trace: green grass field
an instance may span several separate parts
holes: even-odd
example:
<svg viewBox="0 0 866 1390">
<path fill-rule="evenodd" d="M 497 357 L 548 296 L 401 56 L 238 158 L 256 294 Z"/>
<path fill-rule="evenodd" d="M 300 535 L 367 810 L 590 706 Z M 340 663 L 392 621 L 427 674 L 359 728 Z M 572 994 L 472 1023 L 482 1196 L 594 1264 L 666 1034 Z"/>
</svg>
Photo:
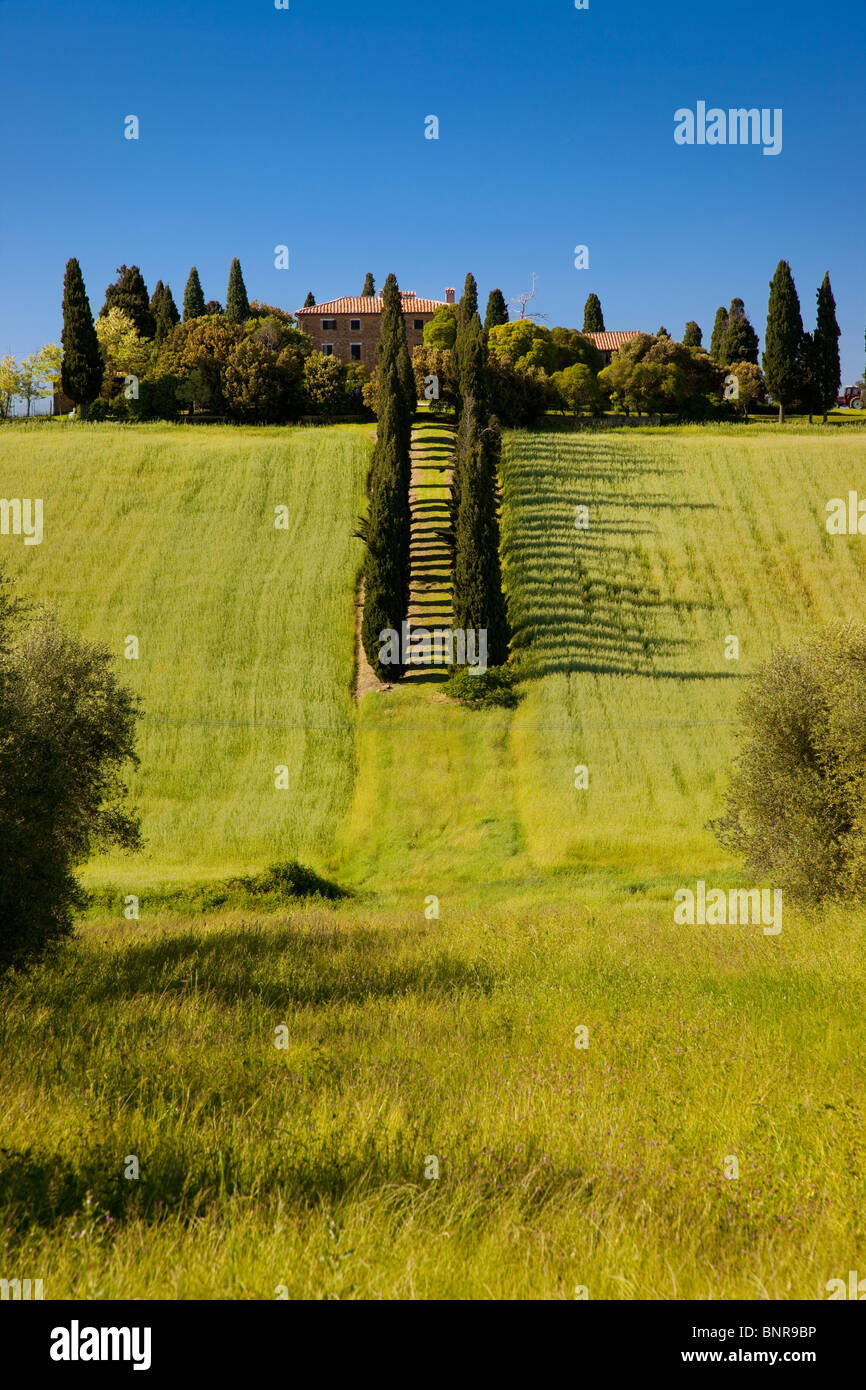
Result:
<svg viewBox="0 0 866 1390">
<path fill-rule="evenodd" d="M 26 596 L 53 602 L 64 621 L 118 654 L 127 683 L 142 696 L 145 717 L 140 727 L 141 770 L 130 783 L 142 813 L 147 849 L 138 859 L 104 858 L 88 868 L 88 882 L 121 880 L 130 894 L 152 884 L 252 869 L 274 858 L 323 854 L 341 819 L 355 776 L 352 698 L 354 664 L 354 585 L 362 545 L 351 534 L 363 501 L 371 431 L 356 426 L 332 430 L 89 426 L 84 433 L 53 423 L 4 430 L 3 495 L 44 498 L 45 536 L 41 545 L 25 547 L 19 538 L 0 537 L 0 556 Z M 127 635 L 139 638 L 139 659 L 123 659 Z M 275 787 L 275 767 L 288 767 L 288 789 Z M 276 529 L 276 507 L 288 507 L 288 529 Z"/>
<path fill-rule="evenodd" d="M 863 913 L 786 911 L 780 936 L 753 927 L 674 927 L 673 890 L 703 876 L 728 886 L 748 883 L 705 826 L 720 804 L 736 742 L 735 705 L 744 680 L 776 643 L 828 619 L 861 616 L 865 594 L 861 539 L 826 535 L 823 504 L 859 484 L 864 446 L 842 430 L 755 427 L 508 436 L 503 469 L 503 550 L 523 696 L 517 710 L 469 710 L 446 700 L 434 682 L 351 699 L 357 542 L 369 432 L 349 426 L 324 431 L 132 430 L 49 427 L 7 430 L 3 493 L 46 496 L 46 542 L 25 552 L 4 536 L 0 550 L 34 595 L 51 589 L 66 620 L 111 643 L 137 630 L 160 664 L 123 663 L 147 705 L 136 785 L 150 842 L 143 862 L 106 860 L 89 871 L 91 881 L 181 882 L 296 855 L 355 892 L 354 900 L 277 912 L 154 918 L 89 920 L 57 961 L 14 985 L 2 1017 L 0 1221 L 5 1232 L 4 1274 L 44 1278 L 46 1297 L 264 1297 L 437 1297 L 606 1298 L 823 1298 L 825 1282 L 863 1264 L 865 1079 Z M 269 727 L 284 718 L 296 728 L 295 759 L 276 755 Z M 293 767 L 294 791 L 275 804 L 271 772 L 280 761 Z M 289 534 L 272 532 L 274 504 L 290 506 Z M 141 535 L 148 525 L 164 536 L 157 565 Z M 331 645 L 308 650 L 325 614 Z M 575 766 L 589 767 L 589 789 L 574 789 Z M 213 790 L 200 768 L 212 741 Z M 138 1181 L 122 1176 L 133 1153 L 142 1165 Z M 588 529 L 573 525 L 578 505 L 589 507 Z M 725 659 L 728 636 L 739 637 L 739 659 Z M 87 486 L 98 456 L 102 491 Z M 275 664 L 262 655 L 276 626 Z"/>
</svg>

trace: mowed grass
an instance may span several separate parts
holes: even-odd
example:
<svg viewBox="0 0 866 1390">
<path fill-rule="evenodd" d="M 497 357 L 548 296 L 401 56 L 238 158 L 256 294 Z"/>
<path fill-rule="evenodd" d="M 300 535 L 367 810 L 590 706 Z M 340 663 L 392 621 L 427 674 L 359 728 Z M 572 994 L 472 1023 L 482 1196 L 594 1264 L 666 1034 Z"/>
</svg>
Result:
<svg viewBox="0 0 866 1390">
<path fill-rule="evenodd" d="M 646 906 L 600 911 L 578 899 L 556 910 L 445 913 L 436 922 L 417 912 L 370 916 L 356 905 L 258 920 L 239 914 L 216 927 L 194 920 L 157 935 L 129 928 L 88 929 L 55 965 L 18 984 L 2 1014 L 3 1151 L 0 1176 L 4 1277 L 43 1277 L 46 1298 L 274 1298 L 282 1287 L 293 1298 L 573 1298 L 582 1285 L 592 1298 L 821 1298 L 827 1281 L 859 1266 L 866 1232 L 864 1162 L 863 930 L 849 916 L 814 925 L 794 918 L 774 940 L 753 929 L 680 929 Z M 588 1029 L 588 1046 L 575 1047 L 576 1027 Z M 125 1177 L 134 1155 L 140 1177 Z"/>
<path fill-rule="evenodd" d="M 105 857 L 88 868 L 88 882 L 117 881 L 131 894 L 153 884 L 259 869 L 274 858 L 322 857 L 350 799 L 355 770 L 353 733 L 354 583 L 362 546 L 351 534 L 363 501 L 371 431 L 357 427 L 300 430 L 48 424 L 4 429 L 0 496 L 43 498 L 46 528 L 42 545 L 25 547 L 20 537 L 0 536 L 0 558 L 26 597 L 53 602 L 65 624 L 106 645 L 118 656 L 120 677 L 142 697 L 144 714 L 139 737 L 140 770 L 129 783 L 141 810 L 146 847 L 142 856 Z M 126 638 L 138 637 L 139 659 L 124 659 Z M 275 767 L 288 768 L 288 790 L 275 787 Z M 287 529 L 275 528 L 279 506 L 287 508 Z"/>
<path fill-rule="evenodd" d="M 825 529 L 826 502 L 864 484 L 864 441 L 839 432 L 736 427 L 569 435 L 512 434 L 507 438 L 503 468 L 503 551 L 519 667 L 527 694 L 511 724 L 509 752 L 514 772 L 515 806 L 529 853 L 540 867 L 581 863 L 589 869 L 624 871 L 641 881 L 731 866 L 704 826 L 720 809 L 737 743 L 736 705 L 745 680 L 775 647 L 831 620 L 861 619 L 866 605 L 866 541 L 861 537 L 831 537 Z M 576 767 L 588 768 L 589 789 L 575 788 Z M 588 507 L 588 529 L 575 528 L 577 506 Z M 738 639 L 739 657 L 727 658 L 730 637 Z"/>
</svg>

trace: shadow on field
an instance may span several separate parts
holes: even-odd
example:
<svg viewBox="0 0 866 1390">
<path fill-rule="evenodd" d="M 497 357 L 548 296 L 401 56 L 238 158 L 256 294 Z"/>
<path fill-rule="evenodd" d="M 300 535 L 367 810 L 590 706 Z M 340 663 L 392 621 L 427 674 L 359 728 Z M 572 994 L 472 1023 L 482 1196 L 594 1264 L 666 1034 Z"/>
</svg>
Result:
<svg viewBox="0 0 866 1390">
<path fill-rule="evenodd" d="M 467 960 L 433 948 L 422 956 L 418 949 L 422 942 L 417 929 L 322 929 L 245 926 L 206 934 L 184 931 L 125 945 L 113 953 L 78 959 L 74 987 L 76 1007 L 142 996 L 158 997 L 204 995 L 230 1007 L 253 997 L 266 1006 L 338 1004 L 416 994 L 435 996 L 444 992 L 489 994 L 496 984 L 496 974 L 485 959 Z M 399 958 L 404 947 L 412 950 L 412 957 Z"/>
<path fill-rule="evenodd" d="M 536 435 L 507 450 L 502 469 L 504 512 L 502 555 L 515 653 L 521 678 L 536 679 L 553 673 L 636 674 L 680 680 L 737 680 L 745 678 L 729 669 L 698 669 L 693 660 L 699 649 L 694 636 L 684 632 L 684 619 L 694 612 L 713 613 L 712 600 L 675 598 L 654 581 L 659 577 L 658 559 L 649 548 L 657 532 L 651 513 L 667 512 L 704 517 L 708 526 L 719 509 L 712 501 L 672 499 L 663 482 L 678 470 L 660 453 L 656 462 L 624 445 L 593 438 L 546 439 Z M 630 495 L 632 483 L 649 475 L 660 478 L 661 486 Z M 582 503 L 590 509 L 587 530 L 575 527 L 575 508 Z M 598 515 L 601 508 L 617 508 L 617 514 Z"/>
</svg>

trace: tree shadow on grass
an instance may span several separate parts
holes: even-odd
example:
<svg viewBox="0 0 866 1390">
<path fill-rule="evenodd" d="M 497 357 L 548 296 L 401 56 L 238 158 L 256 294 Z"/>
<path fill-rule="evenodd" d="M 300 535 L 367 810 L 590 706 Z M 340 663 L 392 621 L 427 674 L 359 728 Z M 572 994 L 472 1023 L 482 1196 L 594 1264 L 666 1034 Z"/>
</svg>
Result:
<svg viewBox="0 0 866 1390">
<path fill-rule="evenodd" d="M 74 943 L 67 958 L 73 978 L 67 987 L 74 995 L 76 1009 L 139 997 L 187 997 L 203 991 L 216 1002 L 231 1006 L 251 997 L 269 1007 L 342 1004 L 413 995 L 434 996 L 446 993 L 489 994 L 498 978 L 485 958 L 463 958 L 434 949 L 420 952 L 418 929 L 344 927 L 336 923 L 330 926 L 251 925 L 205 933 L 186 930 L 126 943 L 96 962 L 90 953 L 79 954 Z M 49 980 L 50 999 L 34 998 L 34 1004 L 67 1007 Z M 410 958 L 398 956 L 403 947 L 415 948 Z M 146 897 L 142 898 L 142 914 L 146 918 Z"/>
<path fill-rule="evenodd" d="M 664 457 L 654 464 L 646 453 L 597 439 L 570 440 L 564 453 L 562 440 L 535 437 L 519 443 L 503 465 L 504 522 L 502 556 L 516 664 L 521 679 L 536 679 L 553 673 L 634 674 L 677 679 L 739 678 L 734 673 L 698 669 L 688 654 L 698 652 L 697 637 L 683 627 L 683 619 L 700 609 L 713 611 L 712 602 L 678 599 L 654 582 L 646 547 L 657 533 L 652 513 L 705 517 L 708 526 L 720 507 L 703 499 L 675 498 L 657 486 L 629 497 L 627 483 L 648 474 L 668 479 L 675 470 Z M 574 526 L 574 506 L 583 503 L 590 509 L 587 529 Z M 607 486 L 614 478 L 624 481 L 622 494 Z M 619 513 L 599 515 L 599 509 L 613 507 Z"/>
</svg>

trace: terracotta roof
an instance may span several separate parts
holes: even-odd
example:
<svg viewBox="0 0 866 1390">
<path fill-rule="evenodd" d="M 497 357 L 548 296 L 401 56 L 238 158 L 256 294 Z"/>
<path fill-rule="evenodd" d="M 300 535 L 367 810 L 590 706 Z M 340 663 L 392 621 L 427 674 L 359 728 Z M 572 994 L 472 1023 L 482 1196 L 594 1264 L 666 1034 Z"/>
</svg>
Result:
<svg viewBox="0 0 866 1390">
<path fill-rule="evenodd" d="M 351 315 L 381 313 L 383 304 L 381 296 L 369 296 L 365 297 L 343 297 L 296 311 L 297 315 L 318 316 Z M 413 294 L 404 293 L 402 299 L 403 313 L 435 313 L 445 301 L 419 298 Z"/>
<path fill-rule="evenodd" d="M 600 351 L 618 350 L 624 343 L 638 335 L 639 331 L 594 332 L 587 332 L 582 335 L 592 341 L 596 348 Z"/>
</svg>

